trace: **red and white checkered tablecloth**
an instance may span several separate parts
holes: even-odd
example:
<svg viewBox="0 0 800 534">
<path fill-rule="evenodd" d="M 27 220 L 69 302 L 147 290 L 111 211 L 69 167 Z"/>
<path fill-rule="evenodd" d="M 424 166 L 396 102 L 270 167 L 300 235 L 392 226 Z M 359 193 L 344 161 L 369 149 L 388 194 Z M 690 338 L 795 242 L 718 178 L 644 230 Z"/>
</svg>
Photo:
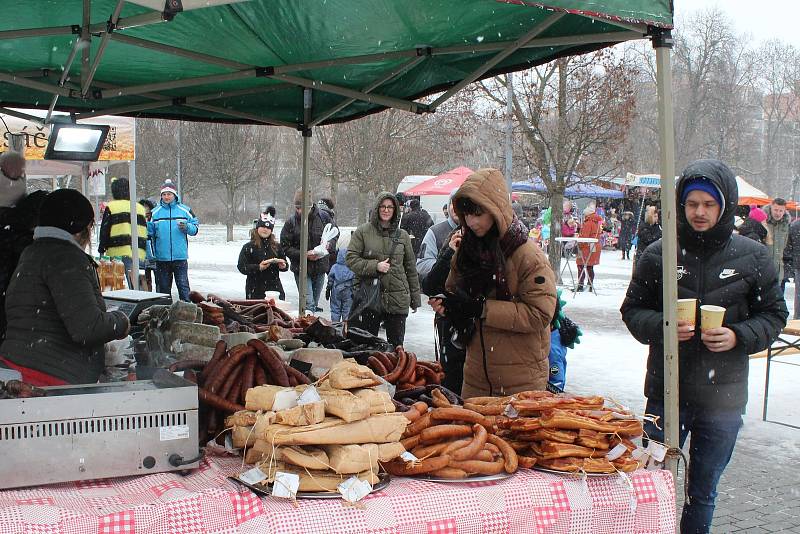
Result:
<svg viewBox="0 0 800 534">
<path fill-rule="evenodd" d="M 261 533 L 368 533 L 372 534 L 559 533 L 675 533 L 676 512 L 673 481 L 669 471 L 637 471 L 627 481 L 621 477 L 590 477 L 564 476 L 522 469 L 512 478 L 492 483 L 440 484 L 404 478 L 394 479 L 386 489 L 368 496 L 361 507 L 349 506 L 339 500 L 300 500 L 297 507 L 287 500 L 260 497 L 226 478 L 240 471 L 241 459 L 226 457 L 212 457 L 204 459 L 200 468 L 185 476 L 171 473 L 62 484 L 0 492 L 0 532 L 33 534 L 190 533 L 256 532 Z"/>
</svg>

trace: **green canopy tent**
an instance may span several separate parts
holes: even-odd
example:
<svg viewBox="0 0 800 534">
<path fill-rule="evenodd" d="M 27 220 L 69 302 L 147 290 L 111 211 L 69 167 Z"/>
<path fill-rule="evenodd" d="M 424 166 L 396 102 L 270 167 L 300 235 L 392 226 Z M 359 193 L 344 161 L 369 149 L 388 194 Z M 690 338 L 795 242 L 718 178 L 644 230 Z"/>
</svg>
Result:
<svg viewBox="0 0 800 534">
<path fill-rule="evenodd" d="M 309 140 L 314 126 L 346 121 L 390 108 L 421 114 L 430 113 L 467 84 L 498 74 L 529 68 L 562 56 L 584 53 L 627 40 L 651 38 L 657 52 L 662 175 L 674 175 L 670 59 L 673 0 L 333 0 L 319 1 L 273 0 L 5 0 L 0 26 L 3 65 L 0 74 L 0 111 L 18 107 L 68 111 L 78 120 L 109 114 L 201 121 L 259 123 L 297 128 L 303 135 L 303 239 L 307 239 Z M 674 188 L 662 188 L 665 238 L 665 272 L 665 302 L 676 302 Z M 674 307 L 665 309 L 665 349 L 669 390 L 677 392 L 677 344 Z M 677 402 L 667 402 L 667 440 L 677 444 Z M 300 280 L 305 281 L 306 265 L 303 261 Z M 300 287 L 301 312 L 306 288 Z"/>
</svg>

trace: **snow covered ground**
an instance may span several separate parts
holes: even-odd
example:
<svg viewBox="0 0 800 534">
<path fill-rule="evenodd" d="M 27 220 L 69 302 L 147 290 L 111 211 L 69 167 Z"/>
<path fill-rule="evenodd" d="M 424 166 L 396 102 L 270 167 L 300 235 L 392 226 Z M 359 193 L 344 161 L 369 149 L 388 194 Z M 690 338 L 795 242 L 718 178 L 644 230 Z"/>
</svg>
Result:
<svg viewBox="0 0 800 534">
<path fill-rule="evenodd" d="M 596 393 L 612 398 L 639 411 L 644 409 L 643 386 L 647 349 L 628 334 L 618 311 L 630 278 L 631 260 L 621 260 L 618 251 L 603 251 L 600 265 L 595 268 L 597 295 L 584 292 L 574 295 L 565 289 L 566 313 L 581 326 L 584 333 L 581 343 L 568 352 L 567 390 L 576 393 Z M 202 226 L 200 234 L 190 240 L 189 275 L 192 289 L 233 297 L 244 297 L 244 277 L 235 268 L 241 246 L 247 239 L 248 227 L 236 227 L 234 242 L 226 243 L 224 226 Z M 765 375 L 766 359 L 751 359 L 749 382 L 749 403 L 739 447 L 756 451 L 769 450 L 769 456 L 794 460 L 800 456 L 800 431 L 761 420 Z M 800 404 L 796 404 L 796 384 L 800 383 L 800 367 L 773 363 L 769 400 L 769 420 L 800 424 Z M 408 316 L 406 345 L 423 357 L 433 358 L 433 312 L 425 303 L 418 313 Z M 290 271 L 281 275 L 288 301 L 297 302 L 297 292 L 293 276 Z M 800 365 L 800 354 L 784 358 Z M 794 284 L 789 284 L 786 289 L 786 296 L 793 296 Z M 321 302 L 325 316 L 328 312 L 328 302 Z M 788 302 L 791 312 L 793 298 L 789 298 Z M 569 282 L 569 273 L 563 274 Z"/>
</svg>

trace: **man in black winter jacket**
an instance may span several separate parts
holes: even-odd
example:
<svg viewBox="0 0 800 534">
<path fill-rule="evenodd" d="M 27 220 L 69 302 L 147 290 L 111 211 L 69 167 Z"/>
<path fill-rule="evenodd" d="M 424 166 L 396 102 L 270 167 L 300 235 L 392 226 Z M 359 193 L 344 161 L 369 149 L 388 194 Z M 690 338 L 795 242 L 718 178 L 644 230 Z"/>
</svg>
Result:
<svg viewBox="0 0 800 534">
<path fill-rule="evenodd" d="M 785 325 L 788 314 L 775 269 L 764 245 L 732 233 L 738 196 L 735 176 L 727 166 L 717 160 L 698 160 L 686 168 L 676 186 L 678 238 L 678 298 L 697 298 L 698 305 L 711 304 L 726 307 L 723 326 L 699 333 L 688 322 L 678 321 L 679 356 L 680 446 L 691 432 L 688 499 L 683 509 L 681 532 L 708 532 L 712 521 L 717 483 L 732 454 L 747 401 L 748 355 L 767 348 Z M 632 334 L 639 342 L 650 345 L 645 383 L 648 414 L 663 416 L 664 380 L 662 276 L 662 245 L 660 240 L 645 250 L 637 265 L 621 309 L 623 319 Z M 663 431 L 646 422 L 645 430 L 652 439 L 663 442 Z"/>
<path fill-rule="evenodd" d="M 410 202 L 411 211 L 403 216 L 400 227 L 408 232 L 412 239 L 412 247 L 415 255 L 418 255 L 424 237 L 428 229 L 433 225 L 433 221 L 429 213 L 425 210 L 421 208 L 419 199 L 412 199 Z"/>
</svg>

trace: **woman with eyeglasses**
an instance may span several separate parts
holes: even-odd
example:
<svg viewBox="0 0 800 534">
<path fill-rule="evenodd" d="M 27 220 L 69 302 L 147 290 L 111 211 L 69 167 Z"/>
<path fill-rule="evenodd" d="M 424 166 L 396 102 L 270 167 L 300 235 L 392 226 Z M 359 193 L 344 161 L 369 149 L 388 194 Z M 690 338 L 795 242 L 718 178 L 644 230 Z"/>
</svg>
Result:
<svg viewBox="0 0 800 534">
<path fill-rule="evenodd" d="M 6 305 L 8 324 L 5 341 L 0 346 L 0 365 L 20 371 L 24 381 L 39 386 L 95 383 L 103 372 L 105 364 L 104 343 L 127 336 L 129 328 L 128 317 L 122 311 L 107 311 L 101 294 L 95 261 L 85 251 L 90 242 L 95 217 L 90 201 L 75 189 L 59 189 L 49 194 L 41 204 L 39 223 L 34 232 L 34 242 L 24 250 L 7 292 Z"/>
<path fill-rule="evenodd" d="M 283 250 L 274 235 L 274 221 L 270 218 L 261 218 L 255 221 L 254 226 L 250 233 L 250 241 L 243 246 L 240 252 L 237 267 L 242 274 L 246 275 L 245 294 L 247 299 L 261 299 L 265 298 L 266 291 L 278 291 L 280 300 L 285 300 L 285 293 L 280 279 L 279 272 L 288 270 L 288 264 Z"/>
<path fill-rule="evenodd" d="M 501 396 L 527 390 L 543 390 L 547 385 L 549 373 L 550 325 L 556 306 L 556 291 L 553 274 L 545 254 L 528 238 L 528 230 L 513 212 L 505 179 L 499 170 L 481 169 L 468 177 L 453 198 L 454 209 L 462 225 L 463 234 L 451 263 L 451 270 L 447 280 L 445 298 L 431 298 L 429 302 L 435 311 L 450 319 L 454 325 L 453 339 L 467 347 L 462 397 Z"/>
<path fill-rule="evenodd" d="M 399 228 L 400 205 L 393 193 L 385 192 L 378 196 L 375 209 L 371 211 L 370 221 L 358 227 L 352 234 L 346 257 L 346 264 L 355 273 L 354 297 L 349 324 L 377 335 L 382 323 L 386 331 L 387 341 L 394 347 L 404 344 L 405 325 L 409 307 L 415 312 L 420 305 L 420 289 L 416 266 L 416 260 L 410 237 L 406 231 Z M 364 289 L 370 289 L 370 295 L 378 295 L 366 303 Z M 373 287 L 359 290 L 359 286 L 368 284 Z"/>
</svg>

